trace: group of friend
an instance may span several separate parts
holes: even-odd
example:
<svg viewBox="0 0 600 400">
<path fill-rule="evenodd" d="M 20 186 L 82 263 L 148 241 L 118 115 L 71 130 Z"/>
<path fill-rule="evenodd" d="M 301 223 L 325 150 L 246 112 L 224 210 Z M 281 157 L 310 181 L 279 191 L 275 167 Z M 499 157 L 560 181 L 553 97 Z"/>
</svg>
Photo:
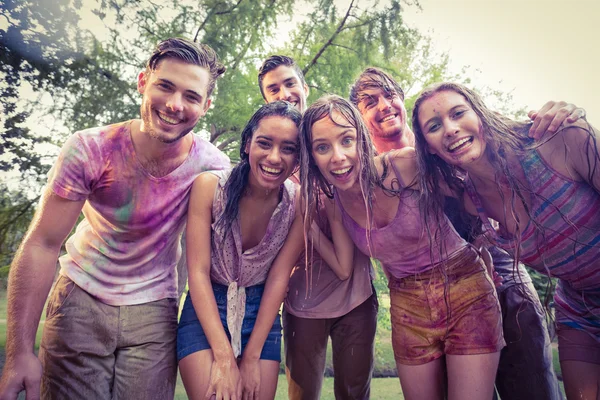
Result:
<svg viewBox="0 0 600 400">
<path fill-rule="evenodd" d="M 0 399 L 14 399 L 22 389 L 30 399 L 173 399 L 178 365 L 188 397 L 196 399 L 272 399 L 275 395 L 281 358 L 282 328 L 289 399 L 319 399 L 321 391 L 328 341 L 331 337 L 336 399 L 369 399 L 378 308 L 371 257 L 380 261 L 388 279 L 394 355 L 403 393 L 406 399 L 491 399 L 496 387 L 501 399 L 561 399 L 554 368 L 546 315 L 523 263 L 559 280 L 553 304 L 560 360 L 568 399 L 600 399 L 600 170 L 596 133 L 585 120 L 583 110 L 570 104 L 549 102 L 526 123 L 518 123 L 488 109 L 476 93 L 460 84 L 442 83 L 427 88 L 417 97 L 409 128 L 403 90 L 390 74 L 378 68 L 365 68 L 350 88 L 349 99 L 330 94 L 307 106 L 309 87 L 293 58 L 272 55 L 261 64 L 257 83 L 266 103 L 255 112 L 241 133 L 240 162 L 231 169 L 228 157 L 191 131 L 209 109 L 216 80 L 226 71 L 213 50 L 205 45 L 174 38 L 161 42 L 138 77 L 138 91 L 142 94 L 141 119 L 80 131 L 69 137 L 51 171 L 37 211 L 10 268 L 6 360 L 0 383 Z M 60 272 L 48 302 L 39 358 L 33 352 L 37 325 L 53 282 L 60 249 L 82 212 L 84 217 L 66 243 L 66 253 L 59 258 Z M 178 321 L 178 267 L 184 230 L 189 289 Z"/>
</svg>

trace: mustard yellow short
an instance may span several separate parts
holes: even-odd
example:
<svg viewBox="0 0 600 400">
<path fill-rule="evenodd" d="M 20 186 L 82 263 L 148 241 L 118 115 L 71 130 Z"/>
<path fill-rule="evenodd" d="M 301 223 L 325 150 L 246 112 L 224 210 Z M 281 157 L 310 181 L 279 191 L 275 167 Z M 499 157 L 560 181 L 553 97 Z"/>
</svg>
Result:
<svg viewBox="0 0 600 400">
<path fill-rule="evenodd" d="M 440 263 L 426 273 L 400 279 L 391 278 L 389 283 L 391 304 L 392 340 L 396 363 L 408 365 L 421 365 L 432 361 L 444 355 L 467 355 L 499 352 L 504 346 L 501 312 L 495 288 L 477 251 L 469 246 L 452 257 L 444 263 Z"/>
</svg>

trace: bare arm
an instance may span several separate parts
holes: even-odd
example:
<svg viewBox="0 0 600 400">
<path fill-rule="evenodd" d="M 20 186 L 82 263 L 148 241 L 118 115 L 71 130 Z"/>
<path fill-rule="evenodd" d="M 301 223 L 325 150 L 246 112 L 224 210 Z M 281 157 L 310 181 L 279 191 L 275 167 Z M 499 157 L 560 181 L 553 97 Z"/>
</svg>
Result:
<svg viewBox="0 0 600 400">
<path fill-rule="evenodd" d="M 559 133 L 563 139 L 558 143 L 565 143 L 569 154 L 568 158 L 572 167 L 582 179 L 595 189 L 600 194 L 600 139 L 598 130 L 589 125 L 584 128 L 576 127 L 570 127 Z"/>
<path fill-rule="evenodd" d="M 337 205 L 330 199 L 324 198 L 323 200 L 332 234 L 333 242 L 323 233 L 314 220 L 311 225 L 310 238 L 314 247 L 340 280 L 345 280 L 350 277 L 353 269 L 354 244 L 348 233 L 343 225 L 341 211 Z"/>
<path fill-rule="evenodd" d="M 39 386 L 41 375 L 41 366 L 33 352 L 35 337 L 41 314 L 55 275 L 58 256 L 63 242 L 72 229 L 82 209 L 84 201 L 72 201 L 61 198 L 46 187 L 37 211 L 31 223 L 27 233 L 16 254 L 10 269 L 8 291 L 7 324 L 6 362 L 0 384 L 0 398 L 16 398 L 17 393 L 24 388 L 29 396 L 39 396 Z"/>
<path fill-rule="evenodd" d="M 298 200 L 295 218 L 285 241 L 270 269 L 261 301 L 256 321 L 247 345 L 242 356 L 240 367 L 242 373 L 244 389 L 244 398 L 257 398 L 260 386 L 260 377 L 258 363 L 263 346 L 281 306 L 286 292 L 291 271 L 302 251 L 304 246 L 303 233 L 303 223 Z"/>
<path fill-rule="evenodd" d="M 186 233 L 186 251 L 190 294 L 195 304 L 202 304 L 201 309 L 194 307 L 198 318 L 212 350 L 214 360 L 211 370 L 210 384 L 207 393 L 215 393 L 222 394 L 228 398 L 236 395 L 239 399 L 239 373 L 233 351 L 221 322 L 210 278 L 212 205 L 218 179 L 214 174 L 205 173 L 198 176 L 193 184 L 190 197 Z"/>
</svg>

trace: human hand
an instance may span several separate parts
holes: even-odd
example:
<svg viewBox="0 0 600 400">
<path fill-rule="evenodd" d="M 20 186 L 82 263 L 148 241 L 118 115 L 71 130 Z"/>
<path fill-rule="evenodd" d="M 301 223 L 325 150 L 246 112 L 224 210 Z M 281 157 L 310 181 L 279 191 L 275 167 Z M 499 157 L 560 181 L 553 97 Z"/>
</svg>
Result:
<svg viewBox="0 0 600 400">
<path fill-rule="evenodd" d="M 503 285 L 503 278 L 494 270 L 491 277 L 495 287 L 497 288 Z"/>
<path fill-rule="evenodd" d="M 557 102 L 549 101 L 538 111 L 533 110 L 529 111 L 528 116 L 533 120 L 533 124 L 529 132 L 529 136 L 536 140 L 540 139 L 547 133 L 555 133 L 559 128 L 563 122 L 572 123 L 585 116 L 585 110 L 574 105 L 563 101 Z"/>
<path fill-rule="evenodd" d="M 0 400 L 10 400 L 17 399 L 18 394 L 25 389 L 27 400 L 40 400 L 40 384 L 42 372 L 41 364 L 39 360 L 33 352 L 26 352 L 13 357 L 8 356 L 5 363 L 2 376 L 0 380 Z"/>
<path fill-rule="evenodd" d="M 260 367 L 258 359 L 252 360 L 247 360 L 243 356 L 240 365 L 240 372 L 242 384 L 242 400 L 258 400 L 260 392 Z"/>
<path fill-rule="evenodd" d="M 241 382 L 239 370 L 235 359 L 231 358 L 223 360 L 214 360 L 212 364 L 211 371 L 210 381 L 208 389 L 205 395 L 205 399 L 212 399 L 215 395 L 214 399 L 219 400 L 241 400 Z"/>
</svg>

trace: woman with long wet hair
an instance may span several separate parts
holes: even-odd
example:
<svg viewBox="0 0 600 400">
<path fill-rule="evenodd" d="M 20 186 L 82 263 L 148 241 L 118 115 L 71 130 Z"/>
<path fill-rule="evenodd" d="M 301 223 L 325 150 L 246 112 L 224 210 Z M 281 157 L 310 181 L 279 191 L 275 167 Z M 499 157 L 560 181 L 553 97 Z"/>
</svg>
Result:
<svg viewBox="0 0 600 400">
<path fill-rule="evenodd" d="M 416 178 L 416 161 L 412 147 L 375 157 L 369 135 L 360 114 L 350 102 L 338 96 L 325 96 L 309 107 L 303 116 L 300 135 L 302 196 L 306 206 L 303 212 L 311 214 L 319 199 L 318 188 L 335 200 L 336 208 L 350 236 L 360 250 L 380 260 L 389 279 L 393 347 L 404 396 L 408 399 L 440 399 L 444 397 L 444 371 L 448 377 L 448 394 L 450 399 L 491 399 L 500 350 L 504 346 L 499 306 L 494 287 L 477 250 L 465 242 L 457 233 L 439 208 L 428 210 L 432 214 L 437 214 L 439 224 L 426 223 L 418 207 L 420 192 L 414 182 Z"/>
<path fill-rule="evenodd" d="M 291 270 L 304 247 L 303 224 L 299 207 L 297 185 L 286 178 L 297 168 L 300 113 L 288 102 L 274 102 L 263 106 L 253 115 L 241 134 L 240 162 L 233 170 L 202 173 L 196 179 L 191 190 L 186 236 L 187 259 L 190 289 L 184 305 L 178 328 L 177 356 L 183 382 L 189 398 L 204 399 L 214 394 L 217 399 L 272 399 L 275 395 L 279 370 L 281 346 L 281 326 L 278 312 L 286 290 Z M 323 238 L 313 245 L 330 265 L 352 266 L 353 246 L 340 221 L 333 219 L 329 221 L 336 234 L 334 243 Z"/>
<path fill-rule="evenodd" d="M 465 208 L 484 222 L 485 233 L 492 243 L 507 250 L 515 259 L 547 275 L 559 278 L 554 300 L 559 346 L 559 357 L 568 398 L 597 399 L 600 395 L 600 172 L 597 133 L 585 121 L 562 130 L 540 144 L 534 144 L 526 135 L 531 123 L 519 123 L 489 110 L 475 92 L 459 84 L 441 83 L 426 89 L 417 99 L 413 113 L 413 125 L 419 157 L 419 166 L 422 171 L 421 186 L 427 188 L 423 197 L 424 206 L 440 203 L 440 193 L 435 190 L 442 182 L 453 188 L 457 197 L 463 199 Z M 489 218 L 499 222 L 499 229 L 494 229 Z"/>
</svg>

